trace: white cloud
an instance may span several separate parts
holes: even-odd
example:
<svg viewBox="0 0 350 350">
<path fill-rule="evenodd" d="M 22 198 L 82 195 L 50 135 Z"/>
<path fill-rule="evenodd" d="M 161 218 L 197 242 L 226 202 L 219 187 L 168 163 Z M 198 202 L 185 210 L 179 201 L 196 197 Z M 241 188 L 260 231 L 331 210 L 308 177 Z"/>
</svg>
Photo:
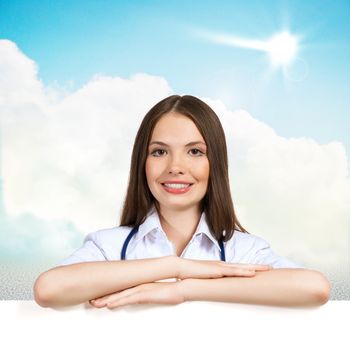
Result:
<svg viewBox="0 0 350 350">
<path fill-rule="evenodd" d="M 20 52 L 14 43 L 8 40 L 0 40 L 0 67 L 1 71 L 0 78 L 0 106 L 10 106 L 15 107 L 21 104 L 42 104 L 42 85 L 37 76 L 37 71 L 38 71 L 36 63 Z"/>
<path fill-rule="evenodd" d="M 146 112 L 159 100 L 173 93 L 165 79 L 145 74 L 136 74 L 129 79 L 97 75 L 78 91 L 63 94 L 53 88 L 44 87 L 38 78 L 36 64 L 19 51 L 15 45 L 8 41 L 0 41 L 0 102 L 2 126 L 4 196 L 7 214 L 14 216 L 23 213 L 30 213 L 44 220 L 69 220 L 85 233 L 117 224 L 127 184 L 132 145 L 139 125 Z M 350 183 L 346 168 L 347 160 L 344 146 L 336 141 L 326 145 L 321 145 L 310 139 L 288 139 L 278 136 L 272 128 L 254 118 L 244 111 L 229 111 L 222 102 L 204 98 L 219 115 L 225 130 L 229 153 L 230 174 L 234 201 L 240 221 L 249 231 L 268 240 L 276 252 L 307 264 L 335 263 L 349 254 L 350 202 Z"/>
<path fill-rule="evenodd" d="M 226 135 L 229 152 L 230 175 L 233 196 L 241 222 L 246 229 L 252 233 L 262 236 L 273 243 L 273 249 L 280 254 L 302 259 L 305 264 L 326 265 L 336 264 L 348 257 L 350 248 L 349 241 L 350 219 L 350 181 L 347 170 L 347 158 L 345 148 L 340 142 L 336 141 L 323 145 L 318 144 L 314 140 L 305 138 L 289 139 L 278 136 L 271 127 L 253 118 L 245 111 L 230 112 L 220 101 L 205 99 L 220 116 Z"/>
</svg>

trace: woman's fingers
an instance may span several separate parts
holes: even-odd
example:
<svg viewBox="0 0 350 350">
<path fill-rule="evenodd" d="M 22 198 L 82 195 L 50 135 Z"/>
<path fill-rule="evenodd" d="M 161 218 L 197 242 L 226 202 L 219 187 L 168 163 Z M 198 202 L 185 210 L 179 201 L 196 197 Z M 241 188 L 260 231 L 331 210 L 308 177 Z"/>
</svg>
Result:
<svg viewBox="0 0 350 350">
<path fill-rule="evenodd" d="M 121 300 L 124 302 L 131 300 L 129 298 L 137 295 L 138 286 L 132 288 L 123 290 L 103 297 L 94 299 L 95 300 L 90 300 L 90 304 L 91 304 L 96 307 L 101 308 L 107 306 L 112 303 L 117 303 Z"/>
<path fill-rule="evenodd" d="M 226 265 L 231 266 L 236 268 L 252 270 L 267 270 L 272 269 L 272 267 L 271 265 L 267 265 L 251 264 L 237 264 L 225 263 Z"/>
<path fill-rule="evenodd" d="M 104 307 L 106 303 L 104 303 L 106 302 L 100 299 L 95 299 L 97 300 L 90 300 L 90 304 L 95 307 L 100 308 Z"/>
<path fill-rule="evenodd" d="M 253 276 L 255 275 L 255 271 L 254 270 L 242 269 L 235 269 L 235 270 L 228 274 L 228 275 L 239 276 Z"/>
<path fill-rule="evenodd" d="M 181 279 L 192 278 L 218 278 L 226 276 L 254 276 L 256 271 L 267 271 L 273 268 L 269 265 L 257 264 L 251 264 L 229 263 L 220 261 L 204 260 L 202 261 L 190 259 L 182 259 L 179 265 L 180 268 L 178 273 L 177 278 Z"/>
<path fill-rule="evenodd" d="M 240 264 L 226 264 L 228 265 L 232 265 L 234 266 L 229 266 L 229 270 L 233 271 L 229 273 L 229 275 L 234 276 L 255 276 L 257 270 L 258 271 L 267 271 L 271 269 L 272 269 L 272 267 L 268 265 L 258 265 L 244 264 L 246 265 Z"/>
</svg>

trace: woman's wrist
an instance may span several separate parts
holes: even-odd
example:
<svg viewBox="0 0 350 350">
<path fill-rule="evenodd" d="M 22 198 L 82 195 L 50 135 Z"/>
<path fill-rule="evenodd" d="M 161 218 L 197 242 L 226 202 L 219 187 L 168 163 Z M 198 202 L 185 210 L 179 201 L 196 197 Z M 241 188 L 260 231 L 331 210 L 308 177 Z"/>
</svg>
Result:
<svg viewBox="0 0 350 350">
<path fill-rule="evenodd" d="M 183 300 L 183 302 L 188 301 L 190 300 L 189 295 L 189 291 L 191 287 L 190 285 L 193 279 L 189 278 L 187 279 L 182 279 L 184 280 L 179 279 L 177 280 L 176 285 L 178 292 L 181 296 Z"/>
<path fill-rule="evenodd" d="M 177 279 L 178 280 L 182 270 L 182 261 L 183 259 L 176 255 L 171 255 L 167 257 L 167 258 L 169 262 L 170 268 L 172 272 L 173 277 Z"/>
</svg>

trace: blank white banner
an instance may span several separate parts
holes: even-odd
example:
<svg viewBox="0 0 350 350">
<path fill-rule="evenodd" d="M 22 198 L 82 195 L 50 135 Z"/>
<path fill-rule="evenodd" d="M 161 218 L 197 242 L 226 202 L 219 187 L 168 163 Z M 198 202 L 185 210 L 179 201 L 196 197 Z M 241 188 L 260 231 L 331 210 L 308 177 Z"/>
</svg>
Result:
<svg viewBox="0 0 350 350">
<path fill-rule="evenodd" d="M 33 301 L 0 301 L 1 343 L 3 349 L 18 349 L 22 348 L 59 350 L 68 349 L 136 349 L 229 349 L 338 349 L 349 349 L 350 301 L 330 301 L 321 307 L 313 308 L 287 308 L 228 303 L 196 301 L 171 306 L 157 305 L 131 305 L 111 310 L 105 308 L 97 309 L 85 304 L 67 308 L 53 309 L 40 307 Z"/>
</svg>

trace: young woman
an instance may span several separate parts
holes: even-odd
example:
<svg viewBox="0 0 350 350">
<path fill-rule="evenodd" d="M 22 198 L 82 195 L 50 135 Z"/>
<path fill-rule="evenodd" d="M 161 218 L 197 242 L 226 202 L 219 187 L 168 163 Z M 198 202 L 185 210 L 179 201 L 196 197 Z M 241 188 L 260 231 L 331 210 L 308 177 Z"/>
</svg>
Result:
<svg viewBox="0 0 350 350">
<path fill-rule="evenodd" d="M 304 268 L 294 262 L 275 254 L 265 240 L 247 232 L 236 217 L 230 192 L 225 134 L 218 117 L 208 105 L 196 97 L 173 95 L 161 100 L 146 114 L 137 133 L 133 149 L 128 187 L 121 218 L 120 226 L 91 233 L 85 238 L 83 246 L 53 268 L 41 274 L 35 282 L 34 293 L 36 302 L 43 307 L 50 307 L 72 305 L 88 301 L 92 306 L 113 308 L 135 303 L 176 304 L 189 300 L 202 300 L 286 306 L 312 306 L 324 304 L 329 300 L 330 284 L 322 273 Z"/>
</svg>

